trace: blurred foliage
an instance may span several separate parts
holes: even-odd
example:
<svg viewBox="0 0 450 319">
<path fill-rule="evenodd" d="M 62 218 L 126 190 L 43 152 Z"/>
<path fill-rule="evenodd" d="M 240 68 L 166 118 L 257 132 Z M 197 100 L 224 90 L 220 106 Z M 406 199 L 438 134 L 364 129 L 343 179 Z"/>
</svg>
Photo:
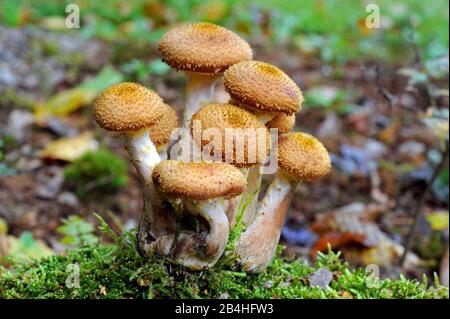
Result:
<svg viewBox="0 0 450 319">
<path fill-rule="evenodd" d="M 375 0 L 370 2 L 380 5 L 381 21 L 381 29 L 368 29 L 365 24 L 367 1 L 361 0 L 344 1 L 338 0 L 312 0 L 282 1 L 268 0 L 256 2 L 247 0 L 228 0 L 224 1 L 212 0 L 131 0 L 127 1 L 113 0 L 107 3 L 90 0 L 63 1 L 25 0 L 5 1 L 0 4 L 1 21 L 10 26 L 18 26 L 32 24 L 57 30 L 63 29 L 66 14 L 64 9 L 68 3 L 75 3 L 80 6 L 81 18 L 81 28 L 76 31 L 87 37 L 97 37 L 112 41 L 122 41 L 126 39 L 155 42 L 166 29 L 177 23 L 189 21 L 209 21 L 223 25 L 251 38 L 265 39 L 273 43 L 287 42 L 306 52 L 315 51 L 326 61 L 343 61 L 362 57 L 397 58 L 405 60 L 405 48 L 410 47 L 411 40 L 418 43 L 427 61 L 437 57 L 448 55 L 448 0 L 433 0 L 433 6 L 422 0 Z"/>
<path fill-rule="evenodd" d="M 5 154 L 5 149 L 8 144 L 13 143 L 13 137 L 3 136 L 1 137 L 0 138 L 0 177 L 5 176 L 12 176 L 16 174 L 16 170 L 8 165 L 8 164 L 4 162 Z"/>
<path fill-rule="evenodd" d="M 162 62 L 162 60 L 158 59 L 153 60 L 147 63 L 136 59 L 129 62 L 122 65 L 122 71 L 128 76 L 131 81 L 145 82 L 150 74 L 155 75 L 163 75 L 168 73 L 170 69 L 168 65 Z"/>
<path fill-rule="evenodd" d="M 101 148 L 95 152 L 89 152 L 87 153 L 79 159 L 71 163 L 64 168 L 64 176 L 66 181 L 75 186 L 78 195 L 81 196 L 92 190 L 97 190 L 110 191 L 125 186 L 128 180 L 127 174 L 128 163 L 106 149 Z"/>
<path fill-rule="evenodd" d="M 54 115 L 59 116 L 64 116 L 84 106 L 92 103 L 94 99 L 100 91 L 110 86 L 123 80 L 122 74 L 120 73 L 111 66 L 107 65 L 93 78 L 85 81 L 76 87 L 61 92 L 53 96 L 44 103 L 37 103 L 34 107 L 35 116 L 38 120 L 46 116 Z"/>
<path fill-rule="evenodd" d="M 65 236 L 59 241 L 63 244 L 72 246 L 73 247 L 77 247 L 96 244 L 98 241 L 98 237 L 94 233 L 94 226 L 90 223 L 86 221 L 81 217 L 76 215 L 73 215 L 68 218 L 62 220 L 63 225 L 62 225 L 57 228 L 57 232 Z"/>
<path fill-rule="evenodd" d="M 29 262 L 35 259 L 38 259 L 52 255 L 53 251 L 41 240 L 34 239 L 32 233 L 28 231 L 24 231 L 18 238 L 11 236 L 5 236 L 6 244 L 6 255 L 3 257 L 2 264 L 8 264 L 18 262 Z"/>
</svg>

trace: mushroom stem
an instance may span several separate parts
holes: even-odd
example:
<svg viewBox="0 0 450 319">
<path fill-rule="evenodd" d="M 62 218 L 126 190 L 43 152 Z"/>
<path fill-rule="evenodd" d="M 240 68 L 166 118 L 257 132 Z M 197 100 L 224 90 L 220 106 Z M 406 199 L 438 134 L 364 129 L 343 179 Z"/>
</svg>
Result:
<svg viewBox="0 0 450 319">
<path fill-rule="evenodd" d="M 258 200 L 259 191 L 260 189 L 262 176 L 260 171 L 261 167 L 252 167 L 249 171 L 247 178 L 246 188 L 244 194 L 246 201 L 249 201 L 247 205 L 244 209 L 241 219 L 244 225 L 247 225 L 253 220 Z"/>
<path fill-rule="evenodd" d="M 200 108 L 202 103 L 212 101 L 214 95 L 215 85 L 220 76 L 215 74 L 207 74 L 190 72 L 186 72 L 187 81 L 186 92 L 186 108 L 184 114 L 184 118 L 183 123 L 185 128 L 188 128 L 190 125 L 192 117 Z"/>
<path fill-rule="evenodd" d="M 155 165 L 161 161 L 160 157 L 156 148 L 152 142 L 150 138 L 150 130 L 147 128 L 145 128 L 135 132 L 130 132 L 124 135 L 124 141 L 125 147 L 129 154 L 132 162 L 136 169 L 140 179 L 144 184 L 151 183 L 151 174 Z"/>
<path fill-rule="evenodd" d="M 239 256 L 241 265 L 244 270 L 254 272 L 259 272 L 266 268 L 274 254 L 280 237 L 281 231 L 289 205 L 294 194 L 298 181 L 278 171 L 274 180 L 269 187 L 265 196 L 257 210 L 256 215 L 253 221 L 241 235 L 236 245 L 235 252 Z"/>
<path fill-rule="evenodd" d="M 229 236 L 229 229 L 228 220 L 224 212 L 222 199 L 214 199 L 204 201 L 184 200 L 185 207 L 192 215 L 201 217 L 207 222 L 209 230 L 207 234 L 203 233 L 181 232 L 178 236 L 173 251 L 173 259 L 178 263 L 192 270 L 199 270 L 212 267 L 222 255 L 225 249 Z"/>
<path fill-rule="evenodd" d="M 235 225 L 239 216 L 238 215 L 241 205 L 248 196 L 249 195 L 247 191 L 247 184 L 244 191 L 242 194 L 227 200 L 224 200 L 224 204 L 223 204 L 226 216 L 227 216 L 229 227 L 231 232 L 231 230 Z M 248 177 L 249 169 L 247 168 L 241 168 L 240 170 L 245 179 L 249 178 Z"/>
<path fill-rule="evenodd" d="M 144 255 L 148 255 L 154 251 L 164 255 L 169 254 L 175 237 L 175 217 L 174 213 L 169 206 L 160 198 L 162 198 L 152 182 L 151 176 L 154 166 L 160 162 L 160 157 L 153 143 L 151 142 L 149 129 L 142 129 L 136 132 L 130 132 L 124 135 L 124 141 L 125 147 L 129 154 L 132 162 L 135 167 L 139 177 L 143 186 L 144 210 L 139 226 L 138 238 L 139 248 Z"/>
<path fill-rule="evenodd" d="M 169 144 L 167 143 L 158 147 L 157 148 L 158 154 L 160 158 L 160 160 L 167 160 L 168 158 L 168 152 Z"/>
</svg>

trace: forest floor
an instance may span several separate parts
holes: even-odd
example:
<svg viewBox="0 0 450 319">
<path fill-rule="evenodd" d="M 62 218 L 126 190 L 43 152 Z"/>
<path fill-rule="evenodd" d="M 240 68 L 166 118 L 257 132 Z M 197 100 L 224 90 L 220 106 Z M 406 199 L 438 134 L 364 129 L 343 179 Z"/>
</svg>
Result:
<svg viewBox="0 0 450 319">
<path fill-rule="evenodd" d="M 398 277 L 400 270 L 398 266 L 406 238 L 413 220 L 413 211 L 439 156 L 440 145 L 435 133 L 425 122 L 429 105 L 448 110 L 448 95 L 430 96 L 429 87 L 448 88 L 448 75 L 445 79 L 428 77 L 428 81 L 412 81 L 423 73 L 424 67 L 411 47 L 411 57 L 401 62 L 390 62 L 375 60 L 355 60 L 343 63 L 327 63 L 315 54 L 303 53 L 289 45 L 277 47 L 252 40 L 256 59 L 275 64 L 286 72 L 305 92 L 306 100 L 303 110 L 297 115 L 296 130 L 310 133 L 321 139 L 332 156 L 333 168 L 331 175 L 316 184 L 304 184 L 299 187 L 292 203 L 281 241 L 287 248 L 284 254 L 312 261 L 318 251 L 326 251 L 328 241 L 351 265 L 379 264 L 383 277 Z M 4 154 L 0 159 L 0 218 L 6 221 L 9 235 L 19 238 L 26 230 L 56 253 L 68 247 L 61 239 L 63 235 L 58 229 L 62 219 L 76 214 L 95 224 L 92 213 L 96 212 L 117 228 L 129 229 L 137 225 L 142 209 L 142 196 L 137 177 L 132 167 L 128 165 L 126 186 L 114 188 L 94 180 L 80 192 L 76 182 L 69 182 L 64 176 L 64 169 L 73 159 L 73 153 L 99 143 L 124 160 L 129 160 L 117 135 L 106 133 L 96 127 L 83 100 L 90 91 L 74 92 L 55 101 L 49 99 L 54 96 L 94 79 L 102 72 L 110 72 L 109 80 L 113 78 L 139 81 L 155 90 L 181 114 L 184 103 L 184 79 L 182 74 L 169 70 L 159 62 L 157 47 L 130 43 L 110 44 L 27 27 L 16 29 L 0 26 L 0 58 L 0 67 L 9 72 L 0 73 L 0 151 Z M 448 241 L 448 168 L 435 184 L 424 205 L 412 253 L 408 260 L 406 275 L 420 280 L 425 272 L 429 277 L 437 270 Z M 85 132 L 93 133 L 85 138 L 48 149 L 50 143 L 58 139 L 78 137 Z M 149 69 L 147 73 L 140 73 L 140 67 Z"/>
</svg>

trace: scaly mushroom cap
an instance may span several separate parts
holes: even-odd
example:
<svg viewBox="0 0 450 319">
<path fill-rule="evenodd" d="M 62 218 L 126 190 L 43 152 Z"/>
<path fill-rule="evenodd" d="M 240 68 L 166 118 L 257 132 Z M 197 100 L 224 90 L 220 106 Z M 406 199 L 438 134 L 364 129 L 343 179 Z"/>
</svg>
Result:
<svg viewBox="0 0 450 319">
<path fill-rule="evenodd" d="M 284 113 L 280 113 L 275 116 L 270 121 L 265 124 L 267 128 L 276 128 L 278 129 L 280 134 L 285 133 L 286 133 L 292 130 L 295 125 L 295 121 L 296 119 L 295 114 L 288 115 Z"/>
<path fill-rule="evenodd" d="M 156 123 L 149 127 L 151 140 L 156 147 L 161 146 L 169 142 L 170 136 L 173 130 L 178 127 L 178 117 L 176 112 L 173 108 L 166 104 L 164 104 L 164 112 L 162 116 Z"/>
<path fill-rule="evenodd" d="M 244 61 L 231 66 L 224 74 L 224 83 L 226 90 L 233 99 L 253 109 L 268 113 L 279 112 L 290 114 L 295 113 L 300 111 L 303 100 L 303 95 L 300 89 L 291 78 L 278 68 L 270 64 L 258 61 Z"/>
<path fill-rule="evenodd" d="M 177 70 L 195 72 L 215 74 L 224 72 L 230 66 L 241 61 L 252 59 L 253 53 L 248 43 L 236 34 L 229 30 L 220 26 L 210 23 L 194 23 L 174 28 L 163 35 L 159 43 L 159 50 L 163 61 Z"/>
<path fill-rule="evenodd" d="M 328 174 L 331 168 L 331 162 L 327 150 L 319 140 L 308 134 L 304 133 L 292 132 L 280 136 L 278 142 L 278 165 L 300 181 L 307 181 L 312 182 Z"/>
<path fill-rule="evenodd" d="M 183 162 L 179 162 L 172 160 L 162 160 L 155 168 L 152 174 L 153 181 L 158 188 L 169 197 L 184 198 L 194 200 L 205 200 L 222 197 L 233 197 L 242 193 L 245 185 L 245 179 L 241 172 L 234 166 L 224 163 L 211 163 L 203 162 L 199 163 Z"/>
<path fill-rule="evenodd" d="M 223 159 L 233 159 L 233 165 L 244 167 L 256 166 L 264 163 L 270 146 L 270 136 L 265 126 L 258 120 L 256 116 L 246 110 L 234 105 L 217 103 L 208 103 L 203 106 L 193 117 L 191 125 L 192 134 L 199 134 L 201 138 L 202 147 L 206 146 L 214 138 L 209 136 L 203 136 L 203 132 L 207 129 L 216 128 L 220 130 L 222 137 L 222 155 Z M 226 128 L 235 129 L 243 129 L 244 139 L 244 151 L 243 158 L 237 158 L 236 149 L 236 143 L 233 144 L 233 150 L 226 146 Z M 194 126 L 194 121 L 198 121 L 201 125 L 201 132 L 193 132 L 198 126 Z M 264 138 L 264 150 L 259 149 L 259 138 Z M 256 140 L 248 140 L 253 135 Z M 252 153 L 252 156 L 247 156 Z M 266 134 L 261 134 L 263 132 Z"/>
<path fill-rule="evenodd" d="M 102 128 L 112 131 L 135 131 L 150 126 L 159 120 L 164 112 L 164 104 L 161 98 L 154 92 L 139 84 L 128 82 L 113 85 L 101 92 L 96 99 L 92 108 L 92 113 L 93 117 Z"/>
</svg>

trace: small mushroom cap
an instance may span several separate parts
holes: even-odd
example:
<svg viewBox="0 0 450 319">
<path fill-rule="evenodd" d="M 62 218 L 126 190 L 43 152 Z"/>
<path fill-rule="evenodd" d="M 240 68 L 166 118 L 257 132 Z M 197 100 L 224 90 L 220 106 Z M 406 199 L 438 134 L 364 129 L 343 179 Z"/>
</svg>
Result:
<svg viewBox="0 0 450 319">
<path fill-rule="evenodd" d="M 174 28 L 163 35 L 159 43 L 159 50 L 163 61 L 177 70 L 212 74 L 222 73 L 230 66 L 241 61 L 252 59 L 253 53 L 248 43 L 238 35 L 231 31 L 215 24 L 213 23 L 199 23 L 189 24 Z"/>
<path fill-rule="evenodd" d="M 164 113 L 160 119 L 156 123 L 149 127 L 151 140 L 156 147 L 161 146 L 169 142 L 170 136 L 173 130 L 178 127 L 178 117 L 176 112 L 173 108 L 166 104 L 164 104 Z"/>
<path fill-rule="evenodd" d="M 305 181 L 312 182 L 328 174 L 331 168 L 331 162 L 327 150 L 319 140 L 309 134 L 296 132 L 280 135 L 278 142 L 278 165 L 293 176 L 301 181 Z"/>
<path fill-rule="evenodd" d="M 141 85 L 129 82 L 122 83 L 113 85 L 101 92 L 96 99 L 92 108 L 92 114 L 97 123 L 104 129 L 112 131 L 136 131 L 146 127 L 150 126 L 160 119 L 164 112 L 164 104 L 161 98 L 154 92 Z"/>
<path fill-rule="evenodd" d="M 280 134 L 285 133 L 286 133 L 292 130 L 295 125 L 295 121 L 296 119 L 295 114 L 292 114 L 288 115 L 284 113 L 280 113 L 276 115 L 270 121 L 265 124 L 267 128 L 276 128 L 278 129 Z"/>
<path fill-rule="evenodd" d="M 259 165 L 265 162 L 270 145 L 270 136 L 266 128 L 257 118 L 257 117 L 248 111 L 232 104 L 207 103 L 193 116 L 191 126 L 192 135 L 198 134 L 201 138 L 202 148 L 215 138 L 202 133 L 207 129 L 216 128 L 220 131 L 222 139 L 222 159 L 233 159 L 232 164 L 241 167 L 249 167 Z M 242 129 L 242 131 L 230 131 L 230 133 L 237 134 L 241 133 L 244 138 L 243 145 L 243 158 L 239 158 L 237 152 L 237 142 L 233 142 L 233 148 L 226 145 L 227 139 L 226 140 L 227 129 Z M 201 132 L 195 132 L 196 128 L 201 128 Z M 259 144 L 264 145 L 264 149 L 260 149 Z M 263 137 L 264 141 L 259 140 Z M 199 125 L 194 121 L 198 121 Z"/>
<path fill-rule="evenodd" d="M 235 167 L 229 164 L 223 163 L 211 163 L 203 162 L 199 163 L 183 162 L 179 162 L 172 160 L 163 160 L 155 166 L 152 175 L 152 179 L 159 189 L 169 197 L 182 198 L 194 200 L 205 200 L 222 197 L 233 197 L 242 193 L 245 185 L 245 179 L 242 173 Z"/>
<path fill-rule="evenodd" d="M 256 61 L 244 61 L 231 66 L 224 74 L 224 85 L 226 90 L 234 100 L 247 105 L 252 108 L 265 112 L 280 112 L 288 114 L 299 112 L 303 101 L 303 96 L 302 92 L 292 79 L 281 70 L 273 65 L 264 62 Z"/>
</svg>

